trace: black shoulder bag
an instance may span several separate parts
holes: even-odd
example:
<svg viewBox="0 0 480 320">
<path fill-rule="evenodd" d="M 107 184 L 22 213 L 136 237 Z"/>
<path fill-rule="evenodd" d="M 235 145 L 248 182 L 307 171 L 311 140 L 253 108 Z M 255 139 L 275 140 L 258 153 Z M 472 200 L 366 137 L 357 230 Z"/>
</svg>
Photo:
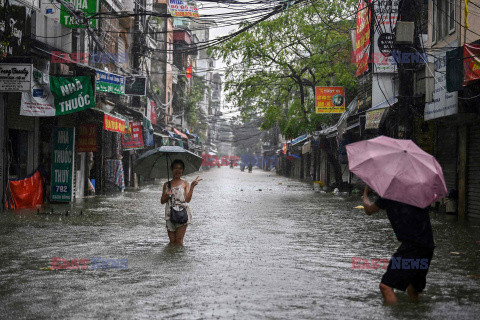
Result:
<svg viewBox="0 0 480 320">
<path fill-rule="evenodd" d="M 186 208 L 184 207 L 183 206 L 181 210 L 175 210 L 173 205 L 172 196 L 170 198 L 170 220 L 172 223 L 181 224 L 188 222 L 188 214 Z M 168 185 L 168 187 L 171 191 L 171 183 L 169 180 Z"/>
</svg>

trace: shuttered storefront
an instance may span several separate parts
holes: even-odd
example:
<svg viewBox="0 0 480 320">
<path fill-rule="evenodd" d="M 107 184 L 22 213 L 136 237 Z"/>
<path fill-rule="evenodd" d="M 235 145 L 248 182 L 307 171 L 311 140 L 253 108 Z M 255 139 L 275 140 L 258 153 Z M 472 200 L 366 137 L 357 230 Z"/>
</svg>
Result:
<svg viewBox="0 0 480 320">
<path fill-rule="evenodd" d="M 480 124 L 469 126 L 467 153 L 467 215 L 470 217 L 480 218 Z"/>
<path fill-rule="evenodd" d="M 453 126 L 439 126 L 437 129 L 437 135 L 435 152 L 435 156 L 442 168 L 447 188 L 447 192 L 453 189 L 457 190 L 457 158 L 458 154 L 457 149 L 457 127 Z"/>
</svg>

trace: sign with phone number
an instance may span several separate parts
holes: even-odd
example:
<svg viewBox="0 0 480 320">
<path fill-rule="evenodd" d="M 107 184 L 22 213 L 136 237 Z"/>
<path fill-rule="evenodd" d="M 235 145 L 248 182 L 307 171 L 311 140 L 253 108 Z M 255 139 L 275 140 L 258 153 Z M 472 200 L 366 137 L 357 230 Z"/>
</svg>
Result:
<svg viewBox="0 0 480 320">
<path fill-rule="evenodd" d="M 74 141 L 75 129 L 67 127 L 55 127 L 53 133 L 53 145 L 51 179 L 51 202 L 71 202 L 73 195 L 73 187 L 72 189 L 73 177 L 74 149 Z"/>
</svg>

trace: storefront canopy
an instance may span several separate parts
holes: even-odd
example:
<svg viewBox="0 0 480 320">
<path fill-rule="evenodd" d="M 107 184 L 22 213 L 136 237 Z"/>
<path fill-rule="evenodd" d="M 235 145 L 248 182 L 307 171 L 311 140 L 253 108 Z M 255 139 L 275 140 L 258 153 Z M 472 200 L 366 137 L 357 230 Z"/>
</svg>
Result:
<svg viewBox="0 0 480 320">
<path fill-rule="evenodd" d="M 392 97 L 388 99 L 379 104 L 378 104 L 367 110 L 368 111 L 381 109 L 389 107 L 397 103 L 398 101 L 397 97 Z"/>
<path fill-rule="evenodd" d="M 302 135 L 296 138 L 290 142 L 291 146 L 295 146 L 295 145 L 300 143 L 303 142 L 308 139 L 308 134 L 303 134 L 305 135 Z"/>
<path fill-rule="evenodd" d="M 355 97 L 346 108 L 344 112 L 341 115 L 337 123 L 333 126 L 327 128 L 320 131 L 315 132 L 320 135 L 325 136 L 328 138 L 335 137 L 337 134 L 339 126 L 340 127 L 345 127 L 345 124 L 349 116 L 354 114 L 357 109 L 357 97 Z"/>
<path fill-rule="evenodd" d="M 188 141 L 188 136 L 185 134 L 181 132 L 175 128 L 173 129 L 175 133 L 181 137 L 187 139 Z"/>
</svg>

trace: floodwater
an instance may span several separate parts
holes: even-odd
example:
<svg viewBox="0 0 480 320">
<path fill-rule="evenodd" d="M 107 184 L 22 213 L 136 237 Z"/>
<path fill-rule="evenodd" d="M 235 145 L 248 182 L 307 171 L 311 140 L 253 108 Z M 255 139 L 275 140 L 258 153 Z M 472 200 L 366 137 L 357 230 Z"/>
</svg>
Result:
<svg viewBox="0 0 480 320">
<path fill-rule="evenodd" d="M 56 207 L 53 215 L 28 212 L 0 214 L 0 317 L 7 319 L 19 318 L 132 319 L 257 319 L 436 319 L 441 318 L 478 319 L 480 312 L 480 223 L 459 221 L 455 217 L 432 213 L 432 223 L 437 247 L 427 279 L 427 287 L 418 303 L 410 303 L 403 292 L 398 293 L 399 303 L 394 307 L 383 306 L 378 287 L 384 269 L 352 269 L 352 257 L 388 259 L 399 245 L 384 212 L 369 216 L 354 207 L 361 204 L 359 195 L 348 198 L 314 192 L 311 185 L 256 169 L 251 174 L 224 167 L 198 173 L 203 180 L 198 185 L 191 203 L 193 222 L 187 229 L 184 247 L 169 247 L 164 219 L 164 206 L 160 204 L 160 187 L 155 185 L 113 196 L 88 199 L 77 203 L 65 217 L 66 208 Z M 40 270 L 51 265 L 52 256 L 67 259 L 128 259 L 128 267 L 122 269 Z M 186 177 L 191 182 L 195 175 Z"/>
</svg>

